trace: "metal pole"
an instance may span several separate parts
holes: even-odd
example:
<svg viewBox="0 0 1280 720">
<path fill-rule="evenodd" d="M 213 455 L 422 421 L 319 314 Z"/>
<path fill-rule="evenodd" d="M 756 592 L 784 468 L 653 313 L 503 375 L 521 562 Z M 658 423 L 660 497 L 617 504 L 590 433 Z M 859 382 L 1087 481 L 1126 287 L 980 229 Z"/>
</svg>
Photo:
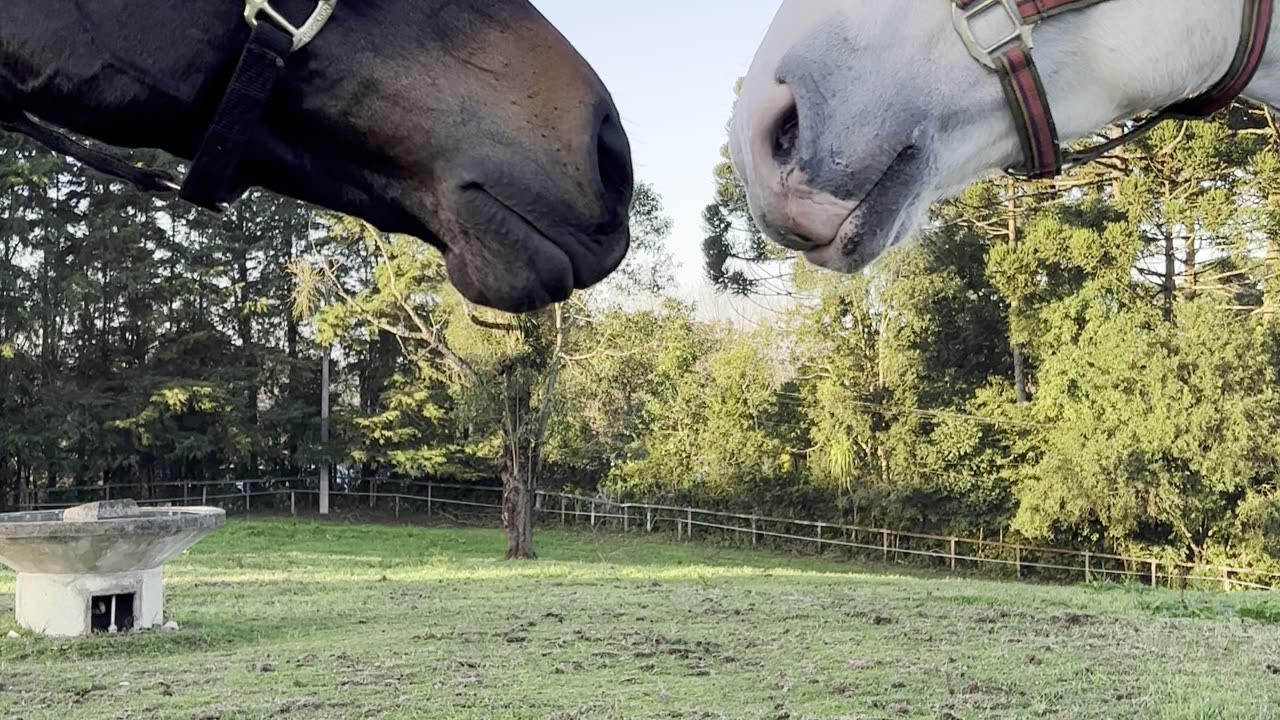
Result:
<svg viewBox="0 0 1280 720">
<path fill-rule="evenodd" d="M 327 455 L 328 450 L 330 417 L 330 374 L 331 346 L 327 345 L 324 350 L 322 361 L 321 418 L 321 436 L 322 452 Z M 320 515 L 328 515 L 330 511 L 330 468 L 326 457 L 322 462 L 320 471 L 319 506 Z"/>
</svg>

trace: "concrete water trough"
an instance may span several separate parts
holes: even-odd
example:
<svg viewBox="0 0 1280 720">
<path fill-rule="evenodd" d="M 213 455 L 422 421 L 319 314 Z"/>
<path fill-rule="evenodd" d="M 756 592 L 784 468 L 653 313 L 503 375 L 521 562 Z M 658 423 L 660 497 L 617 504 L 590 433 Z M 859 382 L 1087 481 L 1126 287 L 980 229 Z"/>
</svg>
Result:
<svg viewBox="0 0 1280 720">
<path fill-rule="evenodd" d="M 225 523 L 226 515 L 222 509 L 205 507 L 141 508 L 133 500 L 115 500 L 53 511 L 0 514 L 0 562 L 17 572 L 15 610 L 19 625 L 34 633 L 58 637 L 76 637 L 98 632 L 114 633 L 155 627 L 164 623 L 162 578 L 163 566 Z"/>
</svg>

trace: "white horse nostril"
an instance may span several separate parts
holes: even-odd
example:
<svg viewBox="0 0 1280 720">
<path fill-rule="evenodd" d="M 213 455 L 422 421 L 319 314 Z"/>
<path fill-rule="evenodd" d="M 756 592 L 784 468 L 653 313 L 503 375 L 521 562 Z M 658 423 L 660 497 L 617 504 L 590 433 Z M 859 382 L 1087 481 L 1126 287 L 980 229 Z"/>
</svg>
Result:
<svg viewBox="0 0 1280 720">
<path fill-rule="evenodd" d="M 779 120 L 774 133 L 773 152 L 775 161 L 780 165 L 790 163 L 796 154 L 800 131 L 800 121 L 798 107 L 793 103 L 789 110 L 784 113 Z"/>
</svg>

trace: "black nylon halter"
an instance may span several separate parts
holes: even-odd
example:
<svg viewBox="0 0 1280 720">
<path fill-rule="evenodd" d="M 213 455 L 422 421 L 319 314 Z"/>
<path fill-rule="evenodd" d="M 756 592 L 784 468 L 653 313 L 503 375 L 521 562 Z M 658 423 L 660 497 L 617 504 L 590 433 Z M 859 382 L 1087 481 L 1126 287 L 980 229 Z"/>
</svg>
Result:
<svg viewBox="0 0 1280 720">
<path fill-rule="evenodd" d="M 177 191 L 182 200 L 216 213 L 224 212 L 224 204 L 236 200 L 241 190 L 235 183 L 235 174 L 247 146 L 261 125 L 266 104 L 285 69 L 288 57 L 311 41 L 328 20 L 337 0 L 321 0 L 312 16 L 300 29 L 292 26 L 272 9 L 268 0 L 245 0 L 245 18 L 252 30 L 221 102 L 184 179 L 164 171 L 136 167 L 117 155 L 90 147 L 18 110 L 0 108 L 0 128 L 29 136 L 55 152 L 66 155 L 101 173 L 132 185 L 144 193 L 165 193 Z"/>
<path fill-rule="evenodd" d="M 256 126 L 261 124 L 263 111 L 281 74 L 294 43 L 293 37 L 271 24 L 262 22 L 254 28 L 214 119 L 192 164 L 179 194 L 183 200 L 215 212 L 222 212 L 221 204 L 237 191 L 233 185 L 235 172 Z"/>
</svg>

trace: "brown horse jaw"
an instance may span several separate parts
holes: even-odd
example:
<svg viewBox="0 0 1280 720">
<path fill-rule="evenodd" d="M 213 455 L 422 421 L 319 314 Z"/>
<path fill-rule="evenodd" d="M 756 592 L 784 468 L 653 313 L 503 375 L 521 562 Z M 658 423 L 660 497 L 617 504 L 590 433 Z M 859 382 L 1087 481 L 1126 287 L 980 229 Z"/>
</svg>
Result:
<svg viewBox="0 0 1280 720">
<path fill-rule="evenodd" d="M 530 312 L 569 299 L 574 291 L 586 289 L 601 281 L 618 267 L 628 252 L 630 241 L 629 227 L 624 216 L 610 228 L 597 227 L 586 233 L 554 218 L 556 213 L 541 209 L 536 220 L 528 213 L 522 212 L 485 187 L 474 185 L 462 190 L 454 200 L 450 233 L 444 251 L 450 281 L 465 298 L 476 304 L 512 313 Z"/>
</svg>

